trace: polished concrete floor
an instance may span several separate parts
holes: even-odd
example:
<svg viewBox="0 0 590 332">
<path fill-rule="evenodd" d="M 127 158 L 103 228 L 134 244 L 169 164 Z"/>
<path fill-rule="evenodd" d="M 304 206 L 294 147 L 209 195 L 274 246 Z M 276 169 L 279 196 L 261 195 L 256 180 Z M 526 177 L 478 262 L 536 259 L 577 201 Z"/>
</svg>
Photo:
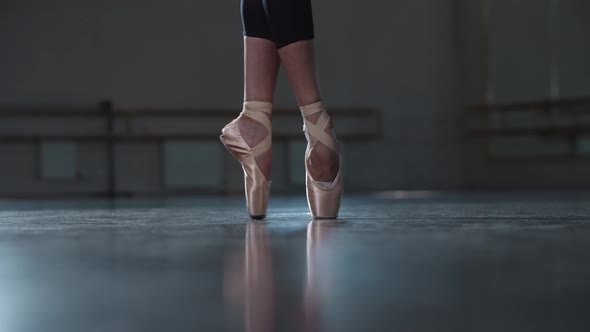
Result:
<svg viewBox="0 0 590 332">
<path fill-rule="evenodd" d="M 249 222 L 242 198 L 199 197 L 161 200 L 157 199 L 102 201 L 0 201 L 0 332 L 169 331 L 502 331 L 590 331 L 590 193 L 493 193 L 438 194 L 424 193 L 392 193 L 375 196 L 346 196 L 339 222 L 311 222 L 304 197 L 273 197 L 266 222 Z"/>
</svg>

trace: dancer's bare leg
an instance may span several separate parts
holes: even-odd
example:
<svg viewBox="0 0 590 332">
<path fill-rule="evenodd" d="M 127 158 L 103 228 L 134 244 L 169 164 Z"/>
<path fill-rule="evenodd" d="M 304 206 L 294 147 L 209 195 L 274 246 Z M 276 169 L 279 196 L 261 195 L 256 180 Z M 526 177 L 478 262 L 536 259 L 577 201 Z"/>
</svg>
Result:
<svg viewBox="0 0 590 332">
<path fill-rule="evenodd" d="M 250 37 L 244 37 L 244 101 L 258 101 L 273 102 L 276 83 L 280 64 L 280 60 L 274 44 L 272 41 L 266 39 Z M 241 116 L 238 120 L 240 131 L 246 142 L 250 147 L 255 146 L 263 140 L 269 134 L 267 129 L 257 121 L 245 116 Z M 255 158 L 260 169 L 268 180 L 270 177 L 272 158 L 272 151 L 271 150 Z"/>
<path fill-rule="evenodd" d="M 320 101 L 321 97 L 316 73 L 314 47 L 313 40 L 305 40 L 290 44 L 279 49 L 278 53 L 299 105 L 302 106 L 311 104 Z M 339 169 L 339 158 L 338 154 L 318 141 L 318 145 L 313 150 L 307 162 L 310 175 L 317 181 L 329 182 L 334 181 Z M 321 113 L 315 113 L 306 118 L 313 123 L 316 123 Z M 333 126 L 331 119 L 325 131 L 331 135 Z"/>
</svg>

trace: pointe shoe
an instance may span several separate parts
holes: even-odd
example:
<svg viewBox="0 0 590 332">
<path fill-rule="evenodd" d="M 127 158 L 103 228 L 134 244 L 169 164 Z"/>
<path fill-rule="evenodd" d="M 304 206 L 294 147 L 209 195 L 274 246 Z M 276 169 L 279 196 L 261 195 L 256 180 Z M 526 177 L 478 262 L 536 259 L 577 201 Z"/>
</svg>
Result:
<svg viewBox="0 0 590 332">
<path fill-rule="evenodd" d="M 219 138 L 224 145 L 229 151 L 240 163 L 243 169 L 244 173 L 246 204 L 249 215 L 253 219 L 261 219 L 265 218 L 269 198 L 270 182 L 261 171 L 256 161 L 256 157 L 268 151 L 271 147 L 272 142 L 271 133 L 271 121 L 265 114 L 271 114 L 272 108 L 272 103 L 259 101 L 247 101 L 243 103 L 243 109 L 240 115 L 245 115 L 261 123 L 268 130 L 268 134 L 260 143 L 251 148 L 245 141 L 241 134 L 237 120 L 239 117 L 233 120 L 222 129 L 222 134 Z"/>
<path fill-rule="evenodd" d="M 343 190 L 343 182 L 341 174 L 341 163 L 339 163 L 339 170 L 333 182 L 322 182 L 314 180 L 309 172 L 307 164 L 310 154 L 317 143 L 320 142 L 338 154 L 340 159 L 340 145 L 334 137 L 324 131 L 329 122 L 330 117 L 324 108 L 322 101 L 318 102 L 300 107 L 304 120 L 303 130 L 307 139 L 308 143 L 305 154 L 306 186 L 306 191 L 309 208 L 313 217 L 317 219 L 333 219 L 337 218 L 340 207 Z M 315 124 L 307 120 L 307 116 L 314 114 L 320 112 L 322 112 L 318 120 Z"/>
</svg>

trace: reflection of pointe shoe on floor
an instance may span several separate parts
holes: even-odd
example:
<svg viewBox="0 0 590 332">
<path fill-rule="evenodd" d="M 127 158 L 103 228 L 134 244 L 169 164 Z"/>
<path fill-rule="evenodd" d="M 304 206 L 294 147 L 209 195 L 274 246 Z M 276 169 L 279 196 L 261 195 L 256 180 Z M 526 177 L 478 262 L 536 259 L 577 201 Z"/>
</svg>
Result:
<svg viewBox="0 0 590 332">
<path fill-rule="evenodd" d="M 260 169 L 257 163 L 256 158 L 271 149 L 271 122 L 269 118 L 266 114 L 270 115 L 272 110 L 272 103 L 259 101 L 246 101 L 243 105 L 243 109 L 239 116 L 244 115 L 261 123 L 268 131 L 268 135 L 259 143 L 252 147 L 248 145 L 242 136 L 238 122 L 236 118 L 222 129 L 221 141 L 230 152 L 241 164 L 244 172 L 246 203 L 250 217 L 254 219 L 265 219 L 269 196 L 270 182 Z"/>
<path fill-rule="evenodd" d="M 324 132 L 330 121 L 330 117 L 324 108 L 322 101 L 300 107 L 304 120 L 304 124 L 303 129 L 308 141 L 307 149 L 305 153 L 306 183 L 306 190 L 308 203 L 311 214 L 315 218 L 322 218 L 333 219 L 337 217 L 340 207 L 343 190 L 343 182 L 340 169 L 340 162 L 338 164 L 338 172 L 332 182 L 325 182 L 317 181 L 313 179 L 308 168 L 308 160 L 312 151 L 320 143 L 324 145 L 337 154 L 340 161 L 340 147 L 335 137 L 334 131 L 332 129 L 332 135 Z M 315 124 L 307 119 L 307 117 L 318 112 L 322 112 Z"/>
</svg>

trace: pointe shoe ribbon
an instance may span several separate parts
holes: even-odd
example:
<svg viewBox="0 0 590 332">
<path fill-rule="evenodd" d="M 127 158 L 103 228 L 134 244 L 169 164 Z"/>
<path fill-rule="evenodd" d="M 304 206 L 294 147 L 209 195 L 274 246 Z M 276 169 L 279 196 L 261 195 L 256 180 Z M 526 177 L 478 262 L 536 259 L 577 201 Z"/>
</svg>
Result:
<svg viewBox="0 0 590 332">
<path fill-rule="evenodd" d="M 308 145 L 305 154 L 306 184 L 306 193 L 311 214 L 315 218 L 336 218 L 338 214 L 340 207 L 343 188 L 343 184 L 340 166 L 334 181 L 326 183 L 317 181 L 312 178 L 307 167 L 307 161 L 313 148 L 320 142 L 332 150 L 340 156 L 340 146 L 334 137 L 325 132 L 326 127 L 330 120 L 330 115 L 326 112 L 322 101 L 299 107 L 304 118 L 304 123 L 303 130 L 308 141 Z M 318 113 L 322 112 L 315 124 L 307 119 L 308 116 Z"/>
<path fill-rule="evenodd" d="M 259 143 L 255 146 L 250 148 L 251 151 L 255 158 L 266 152 L 271 148 L 272 144 L 272 124 L 269 118 L 265 113 L 270 115 L 272 112 L 272 104 L 267 102 L 251 101 L 245 101 L 243 109 L 241 114 L 245 115 L 257 121 L 263 125 L 268 131 L 268 135 Z"/>
<path fill-rule="evenodd" d="M 259 122 L 268 130 L 268 134 L 261 142 L 251 148 L 245 141 L 240 132 L 239 125 L 235 119 L 222 129 L 221 141 L 237 160 L 241 163 L 244 173 L 246 204 L 249 214 L 254 219 L 261 219 L 265 217 L 268 204 L 270 186 L 271 182 L 266 178 L 258 166 L 255 158 L 271 149 L 272 143 L 272 127 L 270 119 L 266 114 L 272 114 L 272 103 L 259 101 L 246 101 L 240 114 L 251 118 Z"/>
<path fill-rule="evenodd" d="M 310 152 L 320 140 L 325 145 L 334 151 L 339 154 L 340 152 L 339 146 L 334 138 L 325 132 L 325 127 L 329 124 L 330 117 L 324 109 L 322 102 L 321 101 L 316 103 L 304 106 L 300 108 L 304 118 L 304 124 L 303 129 L 310 144 L 310 148 L 307 150 Z M 315 124 L 307 119 L 307 117 L 319 112 L 323 112 Z M 306 154 L 306 160 L 308 157 Z"/>
</svg>

